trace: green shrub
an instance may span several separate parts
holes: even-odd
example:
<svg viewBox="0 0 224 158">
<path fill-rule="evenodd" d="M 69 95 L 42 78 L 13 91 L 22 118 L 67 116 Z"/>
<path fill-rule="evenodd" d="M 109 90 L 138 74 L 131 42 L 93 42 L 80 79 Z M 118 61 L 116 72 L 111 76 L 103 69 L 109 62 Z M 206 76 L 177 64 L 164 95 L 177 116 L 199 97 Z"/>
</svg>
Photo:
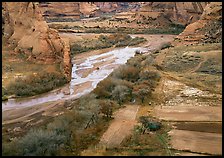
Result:
<svg viewBox="0 0 224 158">
<path fill-rule="evenodd" d="M 10 143 L 4 144 L 4 148 L 3 155 L 7 156 L 11 155 L 22 156 L 56 156 L 59 149 L 63 144 L 65 141 L 65 137 L 62 135 L 57 134 L 55 131 L 51 131 L 40 129 L 36 130 L 32 129 L 23 137 L 19 140 L 16 140 Z"/>
<path fill-rule="evenodd" d="M 113 99 L 117 100 L 117 101 L 120 106 L 122 102 L 126 99 L 128 94 L 129 94 L 129 90 L 128 87 L 121 85 L 117 85 L 119 86 L 116 86 L 112 92 L 112 95 Z"/>
<path fill-rule="evenodd" d="M 139 68 L 132 66 L 127 65 L 123 65 L 121 66 L 115 70 L 112 74 L 113 77 L 116 78 L 129 81 L 134 82 L 138 80 L 139 78 L 139 72 L 140 72 Z"/>
<path fill-rule="evenodd" d="M 143 84 L 145 83 L 141 83 L 139 84 L 134 86 L 133 91 L 133 93 L 136 97 L 141 99 L 141 103 L 144 103 L 144 101 L 146 97 L 150 97 L 152 92 L 152 88 L 151 85 Z"/>
<path fill-rule="evenodd" d="M 158 72 L 152 71 L 141 71 L 139 75 L 140 77 L 140 81 L 145 80 L 153 80 L 158 81 L 160 78 L 160 76 Z"/>
<path fill-rule="evenodd" d="M 31 75 L 26 77 L 27 78 L 20 78 L 16 79 L 13 83 L 12 82 L 8 88 L 7 86 L 7 90 L 9 94 L 14 94 L 18 96 L 29 96 L 36 95 L 42 93 L 47 92 L 54 89 L 55 88 L 63 85 L 68 82 L 65 76 L 60 73 L 54 72 L 50 73 L 44 72 L 40 72 L 35 75 Z"/>
<path fill-rule="evenodd" d="M 170 42 L 166 42 L 168 43 L 164 43 L 161 47 L 161 51 L 162 50 L 173 46 L 172 45 Z"/>
<path fill-rule="evenodd" d="M 106 100 L 101 100 L 100 103 L 100 108 L 101 106 L 100 111 L 105 117 L 110 118 L 111 118 L 112 114 L 113 114 L 113 110 L 112 103 L 110 101 Z"/>
<path fill-rule="evenodd" d="M 133 66 L 139 68 L 143 67 L 141 66 L 141 62 L 145 60 L 147 58 L 144 56 L 136 56 L 134 57 L 129 59 L 127 62 L 128 65 Z M 139 52 L 140 54 L 140 51 Z"/>
<path fill-rule="evenodd" d="M 140 38 L 136 37 L 137 38 L 132 39 L 130 35 L 122 33 L 115 33 L 108 36 L 102 35 L 100 35 L 97 42 L 95 42 L 94 46 L 89 46 L 84 44 L 80 44 L 76 43 L 71 45 L 71 54 L 73 55 L 85 52 L 92 50 L 102 49 L 111 47 L 115 45 L 115 47 L 121 47 L 126 46 L 139 44 L 140 43 L 146 41 L 144 38 Z"/>
</svg>

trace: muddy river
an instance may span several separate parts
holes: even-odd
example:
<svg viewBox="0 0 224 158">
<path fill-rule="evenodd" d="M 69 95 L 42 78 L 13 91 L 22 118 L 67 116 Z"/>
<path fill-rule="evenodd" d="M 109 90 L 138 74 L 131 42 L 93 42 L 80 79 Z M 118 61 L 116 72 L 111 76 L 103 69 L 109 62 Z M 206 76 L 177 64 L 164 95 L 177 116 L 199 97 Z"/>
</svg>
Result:
<svg viewBox="0 0 224 158">
<path fill-rule="evenodd" d="M 143 51 L 147 51 L 147 48 L 135 47 L 127 47 L 123 48 L 115 49 L 112 51 L 110 51 L 102 54 L 90 56 L 78 63 L 75 62 L 75 60 L 73 61 L 72 74 L 72 78 L 69 84 L 62 88 L 40 95 L 32 97 L 14 99 L 10 99 L 6 102 L 2 102 L 2 109 L 5 110 L 20 108 L 39 104 L 51 101 L 56 101 L 62 99 L 74 99 L 88 93 L 94 89 L 100 81 L 107 77 L 112 71 L 120 65 L 126 63 L 128 59 L 134 56 L 136 50 Z M 77 73 L 81 71 L 80 70 L 84 72 L 93 68 L 97 64 L 99 65 L 96 70 L 94 70 L 87 75 L 83 77 L 82 73 Z M 76 91 L 76 86 L 81 86 L 82 84 L 86 85 L 84 89 L 81 91 Z M 69 87 L 69 92 L 65 89 L 68 89 Z M 86 84 L 89 83 L 91 84 Z"/>
<path fill-rule="evenodd" d="M 146 38 L 149 41 L 141 47 L 133 47 L 115 48 L 112 50 L 104 52 L 99 54 L 89 53 L 85 56 L 85 55 L 80 58 L 76 58 L 76 55 L 72 60 L 73 65 L 72 70 L 72 78 L 69 84 L 65 85 L 65 86 L 43 94 L 31 97 L 11 99 L 7 100 L 9 101 L 2 102 L 2 111 L 13 109 L 18 109 L 45 103 L 47 102 L 61 100 L 74 99 L 79 97 L 92 91 L 96 87 L 99 82 L 105 78 L 116 68 L 120 65 L 125 64 L 127 60 L 134 56 L 136 51 L 138 50 L 142 52 L 146 52 L 152 48 L 152 44 L 155 48 L 164 42 L 172 41 L 175 36 L 173 35 L 140 35 Z M 76 33 L 63 33 L 63 36 L 69 36 L 70 39 Z"/>
</svg>

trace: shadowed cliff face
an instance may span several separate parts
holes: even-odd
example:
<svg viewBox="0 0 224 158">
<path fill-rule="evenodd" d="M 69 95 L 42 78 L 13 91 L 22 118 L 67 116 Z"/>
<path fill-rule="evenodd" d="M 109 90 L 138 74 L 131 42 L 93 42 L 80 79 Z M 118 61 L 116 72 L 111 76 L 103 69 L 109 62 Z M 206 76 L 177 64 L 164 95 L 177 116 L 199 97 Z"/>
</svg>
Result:
<svg viewBox="0 0 224 158">
<path fill-rule="evenodd" d="M 3 13 L 2 14 L 3 20 L 2 24 L 3 24 L 2 28 L 3 32 L 2 36 L 4 41 L 4 46 L 5 46 L 15 51 L 15 53 L 24 53 L 28 56 L 28 60 L 38 63 L 54 63 L 56 62 L 63 63 L 64 53 L 67 48 L 65 50 L 65 43 L 61 39 L 57 31 L 49 28 L 47 24 L 43 19 L 42 14 L 39 9 L 37 4 L 33 2 L 2 2 L 2 9 Z"/>
<path fill-rule="evenodd" d="M 174 43 L 177 45 L 180 44 L 184 43 L 191 44 L 204 42 L 205 43 L 213 43 L 222 42 L 222 3 L 220 2 L 211 2 L 205 7 L 204 11 L 199 20 L 187 26 L 185 30 L 178 36 Z"/>
</svg>

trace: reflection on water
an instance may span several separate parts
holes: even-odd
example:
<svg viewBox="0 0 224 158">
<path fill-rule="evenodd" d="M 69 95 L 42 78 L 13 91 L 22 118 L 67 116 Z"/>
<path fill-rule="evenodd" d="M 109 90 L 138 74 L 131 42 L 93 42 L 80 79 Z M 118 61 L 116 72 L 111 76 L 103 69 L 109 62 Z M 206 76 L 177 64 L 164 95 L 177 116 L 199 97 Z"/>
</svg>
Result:
<svg viewBox="0 0 224 158">
<path fill-rule="evenodd" d="M 72 72 L 72 79 L 69 85 L 64 86 L 70 89 L 68 95 L 64 90 L 60 89 L 52 91 L 47 93 L 32 97 L 24 98 L 12 99 L 7 100 L 9 101 L 2 102 L 2 109 L 4 110 L 13 109 L 31 106 L 44 103 L 47 102 L 65 99 L 77 98 L 92 91 L 97 85 L 100 81 L 107 77 L 113 70 L 115 68 L 118 66 L 127 62 L 127 60 L 135 55 L 136 50 L 143 51 L 148 51 L 146 50 L 148 49 L 139 47 L 135 48 L 125 47 L 127 48 L 121 48 L 110 51 L 109 52 L 97 55 L 89 56 L 86 60 L 81 63 L 77 64 L 73 63 Z M 77 74 L 78 69 L 79 70 L 83 70 L 91 68 L 93 68 L 95 63 L 100 63 L 112 60 L 112 59 L 116 59 L 112 62 L 103 65 L 98 68 L 100 69 L 95 70 L 89 74 L 85 77 L 82 77 Z M 76 85 L 79 85 L 84 83 L 88 81 L 92 81 L 92 86 L 88 88 L 81 92 L 74 94 L 74 89 Z M 112 65 L 116 65 L 117 66 L 112 66 Z"/>
</svg>

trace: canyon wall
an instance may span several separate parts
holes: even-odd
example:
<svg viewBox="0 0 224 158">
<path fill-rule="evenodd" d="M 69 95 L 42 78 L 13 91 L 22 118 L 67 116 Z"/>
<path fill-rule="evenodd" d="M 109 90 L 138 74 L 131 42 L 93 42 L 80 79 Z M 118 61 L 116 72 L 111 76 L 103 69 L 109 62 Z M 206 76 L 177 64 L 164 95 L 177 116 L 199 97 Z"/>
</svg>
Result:
<svg viewBox="0 0 224 158">
<path fill-rule="evenodd" d="M 161 26 L 167 23 L 175 23 L 185 25 L 187 25 L 198 20 L 203 11 L 205 6 L 206 6 L 207 2 L 143 2 L 141 7 L 137 13 L 136 12 L 135 18 L 143 23 L 146 22 L 153 24 L 153 23 L 157 24 Z"/>
<path fill-rule="evenodd" d="M 177 37 L 174 43 L 175 45 L 186 43 L 186 44 L 203 43 L 201 42 L 208 43 L 208 42 L 211 43 L 222 42 L 222 3 L 220 2 L 210 2 L 205 8 L 199 20 L 187 26 L 185 30 L 178 36 Z"/>
<path fill-rule="evenodd" d="M 38 4 L 31 2 L 2 2 L 2 28 L 3 32 L 2 33 L 2 37 L 4 41 L 4 45 L 11 48 L 16 53 L 24 53 L 29 57 L 26 59 L 37 63 L 41 63 L 45 64 L 54 63 L 60 63 L 63 65 L 62 70 L 69 79 L 69 75 L 70 76 L 69 72 L 64 70 L 71 67 L 71 62 L 64 64 L 63 59 L 66 51 L 68 51 L 68 48 L 65 48 L 65 44 L 59 36 L 58 32 L 54 29 L 50 29 L 47 24 L 43 19 L 42 14 L 38 7 Z"/>
<path fill-rule="evenodd" d="M 57 21 L 62 21 L 60 20 L 64 19 L 64 21 L 69 20 L 76 20 L 80 19 L 80 13 L 81 15 L 80 9 L 79 2 L 40 2 L 39 4 L 39 8 L 40 8 L 43 15 L 46 20 Z"/>
<path fill-rule="evenodd" d="M 43 15 L 47 21 L 74 21 L 83 18 L 95 17 L 100 16 L 104 14 L 108 14 L 125 11 L 134 11 L 138 9 L 139 7 L 139 2 L 40 2 L 39 6 L 43 14 Z"/>
<path fill-rule="evenodd" d="M 204 9 L 204 8 L 208 2 L 41 2 L 40 7 L 44 15 L 47 20 L 62 21 L 68 21 L 77 20 L 81 18 L 95 17 L 107 14 L 114 14 L 122 12 L 131 12 L 131 13 L 135 12 L 136 14 L 134 18 L 139 21 L 143 22 L 143 23 L 148 21 L 152 22 L 156 20 L 158 24 L 163 24 L 162 20 L 163 21 L 171 23 L 178 23 L 183 25 L 187 25 L 198 20 Z"/>
</svg>

